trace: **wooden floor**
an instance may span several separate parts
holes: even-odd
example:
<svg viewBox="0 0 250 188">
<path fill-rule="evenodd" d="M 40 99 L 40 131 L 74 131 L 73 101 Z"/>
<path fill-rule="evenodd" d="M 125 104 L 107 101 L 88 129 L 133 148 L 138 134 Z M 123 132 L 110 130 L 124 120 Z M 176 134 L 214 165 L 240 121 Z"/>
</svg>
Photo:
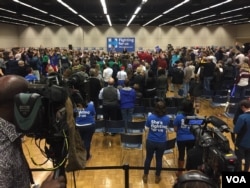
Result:
<svg viewBox="0 0 250 188">
<path fill-rule="evenodd" d="M 121 156 L 120 137 L 119 135 L 111 136 L 105 136 L 101 133 L 95 133 L 92 141 L 91 150 L 92 158 L 87 162 L 86 166 L 89 167 L 112 166 L 120 166 L 125 163 L 127 163 L 131 166 L 143 167 L 144 158 L 145 156 L 145 148 L 143 151 L 143 160 L 141 155 L 141 151 L 135 151 L 135 150 L 127 152 L 125 160 L 121 163 Z M 108 169 L 106 170 L 84 170 L 75 172 L 76 188 L 125 188 L 124 175 L 124 169 Z M 143 169 L 133 169 L 129 171 L 129 188 L 171 188 L 176 178 L 175 171 L 162 171 L 161 175 L 163 180 L 158 184 L 154 184 L 154 175 L 155 171 L 151 170 L 149 174 L 149 180 L 146 185 L 142 181 Z M 213 115 L 218 117 L 225 121 L 232 128 L 232 120 L 223 116 L 224 108 L 222 107 L 218 107 L 212 108 L 210 104 L 211 100 L 203 99 L 201 102 L 200 115 L 208 116 Z M 28 152 L 28 148 L 36 163 L 43 163 L 44 159 L 40 152 L 31 140 L 30 138 L 25 138 L 24 142 L 24 151 L 31 168 L 39 168 L 32 163 Z M 177 163 L 174 159 L 173 155 L 168 154 L 163 156 L 163 167 L 167 168 L 171 167 L 175 168 Z M 44 170 L 43 172 L 33 172 L 35 182 L 38 184 L 50 173 Z M 67 173 L 67 187 L 69 188 L 74 187 L 74 179 L 73 173 Z M 153 160 L 151 166 L 151 167 L 155 167 L 155 160 Z M 50 163 L 43 167 L 46 168 L 50 167 Z M 170 136 L 175 136 L 175 133 L 170 133 Z M 226 134 L 230 140 L 232 139 Z"/>
</svg>

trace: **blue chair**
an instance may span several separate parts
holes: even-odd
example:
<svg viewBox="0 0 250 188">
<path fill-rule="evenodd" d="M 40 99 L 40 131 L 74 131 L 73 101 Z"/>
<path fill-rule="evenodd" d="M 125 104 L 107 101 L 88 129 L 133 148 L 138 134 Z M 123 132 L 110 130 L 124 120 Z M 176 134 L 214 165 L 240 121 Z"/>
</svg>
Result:
<svg viewBox="0 0 250 188">
<path fill-rule="evenodd" d="M 132 116 L 132 119 L 141 119 L 142 120 L 146 118 L 146 108 L 143 106 L 135 106 L 134 109 Z"/>
<path fill-rule="evenodd" d="M 123 120 L 106 120 L 105 127 L 105 132 L 108 133 L 114 134 L 125 133 L 125 121 Z"/>
<path fill-rule="evenodd" d="M 175 166 L 176 162 L 175 164 L 176 160 L 176 138 L 172 138 L 172 139 L 166 141 L 165 151 L 164 152 L 163 159 L 165 163 L 169 166 L 171 166 L 169 162 L 168 161 L 169 157 L 166 157 L 166 155 L 172 155 L 173 157 L 173 163 Z"/>
<path fill-rule="evenodd" d="M 104 133 L 105 129 L 105 120 L 97 120 L 95 123 L 95 132 L 98 133 Z"/>
<path fill-rule="evenodd" d="M 143 161 L 143 134 L 131 134 L 125 133 L 127 134 L 121 134 L 121 150 L 122 148 L 121 157 L 121 164 L 122 164 L 126 156 L 124 153 L 128 150 L 140 150 L 141 152 L 142 160 L 140 161 Z M 126 162 L 127 164 L 127 161 Z"/>
<path fill-rule="evenodd" d="M 127 123 L 126 133 L 142 133 L 144 132 L 145 124 L 146 121 L 135 121 L 137 122 L 133 121 L 131 121 Z"/>
</svg>

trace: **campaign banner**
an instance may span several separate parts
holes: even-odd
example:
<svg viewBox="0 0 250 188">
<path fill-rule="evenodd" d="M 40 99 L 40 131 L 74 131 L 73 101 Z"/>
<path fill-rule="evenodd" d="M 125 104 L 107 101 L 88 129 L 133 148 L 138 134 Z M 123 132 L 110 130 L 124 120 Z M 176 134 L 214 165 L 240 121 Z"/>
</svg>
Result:
<svg viewBox="0 0 250 188">
<path fill-rule="evenodd" d="M 131 37 L 126 38 L 122 38 L 108 37 L 107 40 L 107 51 L 110 52 L 123 52 L 124 48 L 125 49 L 128 51 L 126 52 L 134 52 L 135 50 L 135 38 Z"/>
</svg>

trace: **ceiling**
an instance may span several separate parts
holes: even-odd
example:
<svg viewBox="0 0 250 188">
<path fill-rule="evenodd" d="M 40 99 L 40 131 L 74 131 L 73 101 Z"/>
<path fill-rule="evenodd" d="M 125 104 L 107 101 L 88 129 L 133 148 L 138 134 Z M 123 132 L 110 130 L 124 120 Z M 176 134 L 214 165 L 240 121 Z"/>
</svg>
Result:
<svg viewBox="0 0 250 188">
<path fill-rule="evenodd" d="M 160 26 L 164 25 L 175 26 L 183 25 L 184 26 L 208 25 L 250 24 L 250 0 L 233 0 L 220 6 L 219 6 L 193 14 L 193 12 L 207 8 L 219 3 L 224 2 L 229 0 L 188 0 L 185 4 L 180 5 L 184 0 L 149 0 L 145 3 L 142 3 L 142 0 L 106 0 L 107 13 L 110 17 L 112 26 L 118 25 L 123 26 L 129 26 L 127 25 L 138 6 L 142 8 L 129 25 L 148 26 Z M 53 25 L 64 26 L 68 25 L 83 26 L 99 26 L 104 25 L 109 26 L 109 23 L 103 10 L 100 0 L 61 0 L 77 12 L 77 14 L 75 14 L 57 1 L 59 0 L 20 0 L 19 2 L 28 4 L 33 7 L 48 12 L 46 14 L 21 4 L 12 0 L 0 0 L 0 23 L 32 25 Z M 224 12 L 232 10 L 236 11 L 224 14 L 220 14 Z M 78 15 L 81 15 L 88 20 L 86 21 Z M 161 17 L 153 21 L 152 20 L 161 15 Z M 25 16 L 23 14 L 34 17 L 30 18 Z M 171 10 L 174 7 L 178 6 L 181 5 L 175 9 Z M 169 11 L 167 13 L 163 14 L 165 11 Z M 13 11 L 12 13 L 5 10 Z M 67 20 L 63 22 L 61 19 Z"/>
</svg>

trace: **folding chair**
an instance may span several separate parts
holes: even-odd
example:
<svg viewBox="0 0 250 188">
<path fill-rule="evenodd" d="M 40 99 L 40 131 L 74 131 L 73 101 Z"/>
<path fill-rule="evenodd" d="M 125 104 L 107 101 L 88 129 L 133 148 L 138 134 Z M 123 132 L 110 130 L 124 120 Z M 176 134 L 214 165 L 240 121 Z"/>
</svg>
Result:
<svg viewBox="0 0 250 188">
<path fill-rule="evenodd" d="M 104 116 L 103 107 L 101 106 L 98 107 L 94 110 L 96 110 L 96 114 L 97 120 L 100 120 L 104 118 Z"/>
<path fill-rule="evenodd" d="M 155 105 L 155 99 L 153 98 L 148 98 L 144 97 L 143 99 L 142 97 L 142 105 L 146 107 L 154 107 Z"/>
<path fill-rule="evenodd" d="M 227 117 L 230 118 L 234 118 L 234 114 L 236 113 L 238 106 L 237 104 L 229 104 L 227 108 L 225 113 L 223 114 Z"/>
<path fill-rule="evenodd" d="M 127 123 L 126 133 L 142 133 L 144 132 L 145 124 L 146 121 L 131 121 Z"/>
<path fill-rule="evenodd" d="M 214 95 L 216 96 L 212 96 L 211 106 L 214 107 L 219 107 L 226 106 L 228 101 L 228 96 L 224 96 Z"/>
<path fill-rule="evenodd" d="M 105 133 L 106 137 L 105 141 L 109 148 L 110 147 L 111 147 L 114 140 L 113 138 L 108 138 L 110 139 L 106 138 L 109 136 L 107 135 L 115 136 L 117 134 L 121 134 L 125 133 L 125 121 L 123 120 L 105 120 Z"/>
<path fill-rule="evenodd" d="M 105 132 L 108 133 L 112 133 L 110 134 L 115 133 L 113 134 L 120 133 L 125 133 L 125 121 L 123 120 L 104 120 L 106 121 L 105 126 Z"/>
<path fill-rule="evenodd" d="M 163 157 L 164 162 L 169 166 L 171 166 L 169 162 L 168 163 L 169 157 L 168 159 L 167 155 L 172 155 L 173 157 L 173 163 L 175 166 L 176 162 L 176 138 L 172 138 L 174 139 L 170 139 L 166 141 L 166 145 Z"/>
<path fill-rule="evenodd" d="M 167 115 L 170 119 L 170 125 L 169 126 L 173 128 L 173 122 L 175 118 L 178 111 L 177 107 L 166 107 Z"/>
<path fill-rule="evenodd" d="M 143 163 L 143 134 L 134 134 L 124 133 L 126 134 L 121 134 L 121 147 L 122 151 L 121 152 L 121 164 L 123 164 L 123 162 L 126 156 L 125 153 L 126 150 L 141 150 L 141 154 L 142 158 L 141 160 Z"/>
<path fill-rule="evenodd" d="M 146 116 L 146 108 L 143 106 L 135 106 L 134 109 L 132 116 L 132 119 L 135 120 L 137 119 L 138 121 L 138 119 L 143 120 L 145 120 Z"/>
<path fill-rule="evenodd" d="M 230 92 L 228 89 L 218 89 L 220 90 L 216 90 L 214 95 L 217 96 L 228 96 Z"/>
<path fill-rule="evenodd" d="M 105 120 L 97 120 L 95 123 L 95 133 L 104 133 L 105 129 Z"/>
</svg>

